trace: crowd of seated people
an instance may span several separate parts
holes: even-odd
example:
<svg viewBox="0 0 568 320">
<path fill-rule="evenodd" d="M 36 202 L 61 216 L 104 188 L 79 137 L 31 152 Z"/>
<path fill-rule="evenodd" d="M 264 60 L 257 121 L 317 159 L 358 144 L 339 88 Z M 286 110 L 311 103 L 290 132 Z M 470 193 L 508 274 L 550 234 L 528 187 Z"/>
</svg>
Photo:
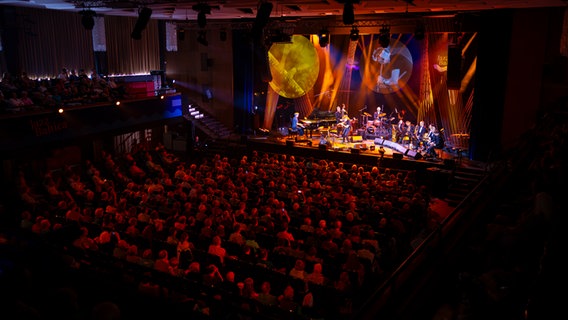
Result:
<svg viewBox="0 0 568 320">
<path fill-rule="evenodd" d="M 15 76 L 5 71 L 0 82 L 0 114 L 10 114 L 38 110 L 54 110 L 59 107 L 111 102 L 125 97 L 125 91 L 123 86 L 119 85 L 110 77 L 102 77 L 94 70 L 89 74 L 82 68 L 78 73 L 63 68 L 59 75 L 52 79 L 42 79 L 32 80 L 25 71 Z"/>
<path fill-rule="evenodd" d="M 167 289 L 169 297 L 175 297 L 173 285 L 165 276 L 190 281 L 193 287 L 205 288 L 210 300 L 199 300 L 198 309 L 209 314 L 225 312 L 215 301 L 237 304 L 237 309 L 253 312 L 267 308 L 309 316 L 349 315 L 413 248 L 413 239 L 426 229 L 435 227 L 440 218 L 429 208 L 430 196 L 428 188 L 417 184 L 415 172 L 374 167 L 368 168 L 316 159 L 255 152 L 230 159 L 219 154 L 183 162 L 160 145 L 120 155 L 103 152 L 100 161 L 86 161 L 81 165 L 47 173 L 39 183 L 29 183 L 33 178 L 21 174 L 17 186 L 23 201 L 22 227 L 39 236 L 73 225 L 80 231 L 70 247 L 76 254 L 95 253 L 123 262 L 122 269 L 148 275 L 135 266 L 151 269 L 153 277 L 137 279 L 140 292 L 162 297 Z M 236 288 L 225 281 L 236 281 Z M 180 290 L 186 300 L 189 293 Z M 31 191 L 32 185 L 41 186 Z"/>
</svg>

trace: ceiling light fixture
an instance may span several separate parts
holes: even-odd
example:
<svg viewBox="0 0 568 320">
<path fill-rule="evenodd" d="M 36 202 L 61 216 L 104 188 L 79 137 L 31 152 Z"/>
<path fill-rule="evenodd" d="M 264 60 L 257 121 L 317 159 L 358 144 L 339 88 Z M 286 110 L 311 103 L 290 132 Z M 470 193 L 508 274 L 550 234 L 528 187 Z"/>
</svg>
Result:
<svg viewBox="0 0 568 320">
<path fill-rule="evenodd" d="M 357 27 L 355 26 L 353 26 L 350 32 L 350 33 L 349 37 L 351 41 L 358 41 L 359 37 L 359 31 Z"/>
<path fill-rule="evenodd" d="M 386 25 L 383 25 L 380 30 L 378 39 L 381 46 L 381 47 L 386 48 L 390 45 L 390 26 Z"/>
<path fill-rule="evenodd" d="M 330 37 L 329 31 L 325 28 L 321 29 L 318 34 L 320 47 L 326 47 L 329 43 L 329 35 Z"/>
</svg>

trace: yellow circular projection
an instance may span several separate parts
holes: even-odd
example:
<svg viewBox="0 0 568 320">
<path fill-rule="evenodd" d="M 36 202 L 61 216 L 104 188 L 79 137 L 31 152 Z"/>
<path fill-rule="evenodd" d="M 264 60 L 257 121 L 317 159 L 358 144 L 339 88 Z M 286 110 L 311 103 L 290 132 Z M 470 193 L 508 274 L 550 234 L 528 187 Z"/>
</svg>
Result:
<svg viewBox="0 0 568 320">
<path fill-rule="evenodd" d="M 318 77 L 319 71 L 319 59 L 315 48 L 308 38 L 300 35 L 293 35 L 291 43 L 273 43 L 268 53 L 270 69 L 272 76 L 272 80 L 269 84 L 274 91 L 286 98 L 297 98 L 306 94 L 314 85 Z"/>
</svg>

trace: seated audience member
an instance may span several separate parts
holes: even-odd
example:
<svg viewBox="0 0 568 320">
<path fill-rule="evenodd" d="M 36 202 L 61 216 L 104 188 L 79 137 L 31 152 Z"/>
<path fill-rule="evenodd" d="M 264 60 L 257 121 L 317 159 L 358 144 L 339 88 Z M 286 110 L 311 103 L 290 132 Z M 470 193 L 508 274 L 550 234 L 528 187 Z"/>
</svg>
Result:
<svg viewBox="0 0 568 320">
<path fill-rule="evenodd" d="M 220 259 L 221 263 L 224 263 L 224 260 L 227 254 L 225 249 L 222 246 L 222 241 L 220 237 L 218 236 L 214 236 L 210 245 L 209 244 L 208 253 L 211 254 L 218 256 Z"/>
<path fill-rule="evenodd" d="M 297 260 L 296 261 L 294 267 L 290 270 L 289 275 L 292 277 L 304 280 L 306 276 L 305 267 L 305 263 L 303 260 L 299 259 Z"/>
<path fill-rule="evenodd" d="M 203 276 L 203 284 L 207 286 L 215 286 L 219 285 L 224 281 L 222 276 L 217 266 L 213 264 L 211 264 L 206 268 L 206 272 Z"/>
<path fill-rule="evenodd" d="M 310 273 L 304 278 L 309 282 L 310 282 L 314 283 L 318 285 L 323 285 L 327 283 L 327 279 L 326 278 L 322 273 L 322 265 L 321 263 L 317 263 L 313 265 L 313 269 L 312 273 Z"/>
<path fill-rule="evenodd" d="M 258 295 L 257 300 L 264 305 L 273 306 L 277 305 L 278 301 L 277 297 L 271 293 L 271 285 L 269 281 L 264 281 L 261 286 L 261 289 L 259 294 Z"/>
<path fill-rule="evenodd" d="M 293 312 L 297 312 L 298 308 L 298 304 L 295 300 L 294 293 L 294 289 L 291 285 L 287 285 L 282 294 L 278 297 L 278 307 L 286 311 Z"/>
</svg>

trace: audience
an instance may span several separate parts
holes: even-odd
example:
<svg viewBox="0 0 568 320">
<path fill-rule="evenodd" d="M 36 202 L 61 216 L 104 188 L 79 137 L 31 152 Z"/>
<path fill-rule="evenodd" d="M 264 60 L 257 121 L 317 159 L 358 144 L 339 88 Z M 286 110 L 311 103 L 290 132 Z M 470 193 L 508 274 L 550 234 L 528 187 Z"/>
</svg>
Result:
<svg viewBox="0 0 568 320">
<path fill-rule="evenodd" d="M 337 297 L 337 303 L 330 307 L 329 314 L 347 312 L 366 293 L 362 284 L 368 281 L 378 281 L 409 253 L 412 241 L 428 226 L 425 222 L 430 218 L 428 191 L 419 184 L 414 173 L 402 170 L 354 167 L 343 163 L 319 162 L 314 159 L 286 158 L 276 154 L 262 154 L 255 152 L 238 160 L 215 156 L 190 163 L 169 163 L 160 160 L 169 158 L 162 146 L 154 150 L 142 147 L 139 151 L 126 155 L 112 155 L 99 162 L 86 162 L 84 170 L 71 180 L 51 173 L 38 184 L 24 179 L 19 182 L 20 188 L 45 199 L 36 203 L 28 200 L 21 217 L 21 227 L 41 236 L 72 224 L 79 227 L 78 237 L 72 242 L 73 247 L 83 252 L 96 252 L 161 273 L 178 276 L 193 283 L 230 291 L 237 290 L 235 276 L 243 283 L 241 295 L 265 305 L 293 311 L 321 309 L 321 293 L 326 292 Z M 501 258 L 512 259 L 522 231 L 527 229 L 530 221 L 535 228 L 546 226 L 555 216 L 545 204 L 546 199 L 557 196 L 541 186 L 553 178 L 552 168 L 563 165 L 553 160 L 558 149 L 550 148 L 531 163 L 539 214 L 526 213 L 516 224 L 512 216 L 503 215 L 488 226 L 485 246 L 488 251 L 501 247 L 509 251 L 509 255 Z M 479 272 L 477 279 L 491 297 L 498 274 L 519 272 L 515 269 L 496 270 L 498 266 Z M 151 278 L 139 278 L 140 288 L 157 296 L 164 296 L 166 291 Z M 229 254 L 222 244 L 228 241 L 251 249 L 246 260 Z M 368 186 L 364 197 L 360 195 L 351 175 L 360 176 Z M 301 279 L 310 284 L 309 289 L 293 287 L 291 278 Z M 115 172 L 121 172 L 130 179 L 127 183 L 117 185 Z M 214 312 L 214 304 L 200 300 L 198 308 Z M 208 253 L 219 256 L 221 265 L 206 262 Z M 309 183 L 304 178 L 306 172 L 319 183 Z M 555 142 L 564 134 L 563 129 L 556 129 Z M 136 171 L 130 170 L 135 163 L 141 163 Z M 206 270 L 199 270 L 200 262 L 205 263 Z M 43 189 L 30 190 L 39 184 Z M 561 141 L 554 148 L 564 147 Z M 311 221 L 319 221 L 314 228 Z"/>
</svg>

